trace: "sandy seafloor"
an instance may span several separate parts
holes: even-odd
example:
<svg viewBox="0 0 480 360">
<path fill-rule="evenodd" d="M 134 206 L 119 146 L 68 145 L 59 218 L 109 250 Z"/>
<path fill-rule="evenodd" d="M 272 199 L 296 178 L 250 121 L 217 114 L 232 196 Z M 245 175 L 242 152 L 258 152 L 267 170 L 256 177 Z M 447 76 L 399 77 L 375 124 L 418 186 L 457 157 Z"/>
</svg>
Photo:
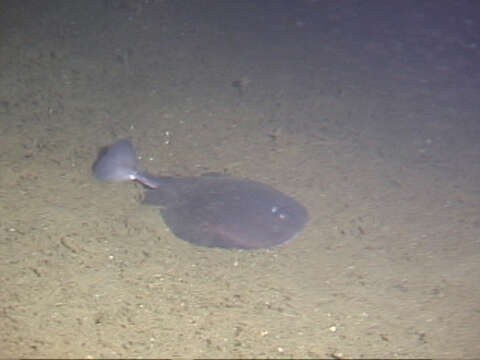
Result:
<svg viewBox="0 0 480 360">
<path fill-rule="evenodd" d="M 474 2 L 272 1 L 107 1 L 1 1 L 0 23 L 0 306 L 0 357 L 225 357 L 296 358 L 399 357 L 475 358 L 480 352 L 480 23 Z M 195 175 L 219 171 L 264 182 L 300 200 L 308 209 L 311 219 L 304 231 L 288 244 L 271 250 L 243 251 L 196 247 L 171 235 L 157 210 L 139 204 L 142 188 L 133 184 L 100 184 L 91 177 L 91 166 L 99 148 L 123 137 L 129 137 L 137 148 L 141 168 L 157 174 Z"/>
</svg>

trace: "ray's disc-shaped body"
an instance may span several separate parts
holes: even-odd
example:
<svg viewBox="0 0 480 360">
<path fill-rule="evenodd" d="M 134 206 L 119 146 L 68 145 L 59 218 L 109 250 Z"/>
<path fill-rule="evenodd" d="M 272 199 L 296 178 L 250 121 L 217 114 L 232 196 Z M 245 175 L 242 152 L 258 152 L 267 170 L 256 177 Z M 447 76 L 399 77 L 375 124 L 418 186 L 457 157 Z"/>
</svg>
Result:
<svg viewBox="0 0 480 360">
<path fill-rule="evenodd" d="M 238 179 L 226 176 L 202 176 L 191 178 L 170 178 L 168 182 L 164 180 L 164 185 L 156 189 L 147 190 L 145 194 L 144 203 L 161 207 L 161 213 L 166 223 L 177 237 L 198 245 L 228 248 L 241 248 L 246 249 L 267 248 L 275 246 L 291 240 L 304 226 L 308 219 L 307 210 L 295 200 L 267 185 L 246 179 Z"/>
</svg>

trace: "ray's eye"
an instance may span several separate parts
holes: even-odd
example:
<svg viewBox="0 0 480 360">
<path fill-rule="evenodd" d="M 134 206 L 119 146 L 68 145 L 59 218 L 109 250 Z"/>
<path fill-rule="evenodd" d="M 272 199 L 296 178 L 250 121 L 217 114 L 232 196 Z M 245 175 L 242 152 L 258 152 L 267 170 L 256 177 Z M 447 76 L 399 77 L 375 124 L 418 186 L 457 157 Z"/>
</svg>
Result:
<svg viewBox="0 0 480 360">
<path fill-rule="evenodd" d="M 287 219 L 287 215 L 284 213 L 279 211 L 281 210 L 277 207 L 279 206 L 273 206 L 271 209 L 272 214 L 276 215 L 275 216 L 281 220 L 285 220 Z"/>
</svg>

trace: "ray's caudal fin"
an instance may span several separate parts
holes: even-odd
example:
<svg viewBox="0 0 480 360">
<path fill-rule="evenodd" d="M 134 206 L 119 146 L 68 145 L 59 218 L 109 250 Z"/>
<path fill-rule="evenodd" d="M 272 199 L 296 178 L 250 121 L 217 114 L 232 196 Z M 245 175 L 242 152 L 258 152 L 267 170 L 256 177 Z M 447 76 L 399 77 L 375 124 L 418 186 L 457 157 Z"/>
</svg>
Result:
<svg viewBox="0 0 480 360">
<path fill-rule="evenodd" d="M 99 153 L 98 157 L 93 166 L 93 175 L 99 180 L 105 182 L 119 182 L 136 180 L 137 176 L 136 165 L 136 154 L 130 142 L 126 139 L 122 139 L 113 144 L 109 147 L 103 148 Z"/>
<path fill-rule="evenodd" d="M 122 139 L 107 147 L 101 149 L 93 166 L 93 173 L 96 178 L 103 182 L 113 182 L 136 181 L 149 188 L 157 188 L 161 183 L 160 178 L 155 177 L 145 173 L 137 171 L 136 166 L 136 153 L 130 141 L 126 139 Z"/>
</svg>

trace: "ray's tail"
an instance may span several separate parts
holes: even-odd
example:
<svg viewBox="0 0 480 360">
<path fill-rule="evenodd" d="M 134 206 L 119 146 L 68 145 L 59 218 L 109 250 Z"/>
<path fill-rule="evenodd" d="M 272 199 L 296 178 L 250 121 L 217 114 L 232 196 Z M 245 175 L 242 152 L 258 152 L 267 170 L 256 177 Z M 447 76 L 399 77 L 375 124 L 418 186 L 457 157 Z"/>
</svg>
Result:
<svg viewBox="0 0 480 360">
<path fill-rule="evenodd" d="M 123 139 L 116 142 L 110 146 L 101 150 L 92 168 L 94 176 L 99 180 L 103 182 L 112 182 L 137 181 L 149 188 L 156 188 L 161 185 L 159 179 L 148 174 L 137 171 L 136 164 L 136 153 L 130 141 L 126 139 Z"/>
</svg>

